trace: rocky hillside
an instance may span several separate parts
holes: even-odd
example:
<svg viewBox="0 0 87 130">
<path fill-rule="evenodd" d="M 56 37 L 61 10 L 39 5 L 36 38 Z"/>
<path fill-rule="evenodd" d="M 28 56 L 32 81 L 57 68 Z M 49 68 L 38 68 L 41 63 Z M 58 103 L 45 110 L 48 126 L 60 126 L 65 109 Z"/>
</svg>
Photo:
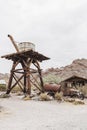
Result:
<svg viewBox="0 0 87 130">
<path fill-rule="evenodd" d="M 4 78 L 4 74 L 0 73 L 0 80 Z"/>
<path fill-rule="evenodd" d="M 2 79 L 6 81 L 7 82 L 8 82 L 9 76 L 9 74 L 8 73 L 4 74 L 0 73 L 0 80 L 2 80 Z"/>
<path fill-rule="evenodd" d="M 76 59 L 78 60 L 74 60 L 71 64 L 64 67 L 58 68 L 50 68 L 43 73 L 43 77 L 50 77 L 51 75 L 51 79 L 54 78 L 59 80 L 56 82 L 59 82 L 74 75 L 85 78 L 87 78 L 87 59 Z"/>
<path fill-rule="evenodd" d="M 74 75 L 85 78 L 87 78 L 87 59 L 76 59 L 78 60 L 74 60 L 71 64 L 64 67 L 58 68 L 50 68 L 46 70 L 46 71 L 42 73 L 43 77 L 44 80 L 48 82 L 53 81 L 54 83 L 54 81 L 58 83 L 58 82 L 62 82 L 61 81 Z M 9 75 L 10 74 L 5 73 L 7 74 L 1 74 L 0 72 L 0 79 L 3 79 L 7 81 L 8 83 Z"/>
</svg>

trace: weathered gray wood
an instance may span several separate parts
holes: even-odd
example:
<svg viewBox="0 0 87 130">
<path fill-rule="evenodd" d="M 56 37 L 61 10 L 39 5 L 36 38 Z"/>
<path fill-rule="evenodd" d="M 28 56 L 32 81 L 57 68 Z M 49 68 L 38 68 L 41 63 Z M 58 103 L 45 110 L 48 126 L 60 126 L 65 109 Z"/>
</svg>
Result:
<svg viewBox="0 0 87 130">
<path fill-rule="evenodd" d="M 13 38 L 11 35 L 8 35 L 8 36 L 10 39 L 15 48 L 18 53 L 19 51 L 18 47 Z"/>
<path fill-rule="evenodd" d="M 8 86 L 7 92 L 5 93 L 9 94 L 12 89 L 18 84 L 20 88 L 21 88 L 24 93 L 31 94 L 31 83 L 37 88 L 41 91 L 43 92 L 44 91 L 43 82 L 41 71 L 40 67 L 39 62 L 42 62 L 44 60 L 48 60 L 49 58 L 37 52 L 31 50 L 20 52 L 19 51 L 13 38 L 10 34 L 9 37 L 13 44 L 17 52 L 17 53 L 10 54 L 8 55 L 2 56 L 2 58 L 7 58 L 5 59 L 12 60 L 13 62 L 12 69 L 11 69 L 9 81 Z M 38 82 L 36 78 L 35 79 L 32 73 L 37 73 L 39 74 L 40 84 Z M 31 69 L 30 67 L 32 63 L 36 68 L 36 71 L 35 69 Z M 21 75 L 22 76 L 18 79 L 16 76 L 17 73 Z M 17 69 L 17 67 L 16 69 L 17 65 L 19 65 L 20 63 L 22 68 Z M 12 85 L 13 78 L 15 79 L 16 83 Z M 34 84 L 30 77 L 32 76 L 35 82 Z M 22 78 L 23 80 L 23 84 L 21 82 Z M 23 89 L 21 86 L 21 85 L 23 85 Z M 41 89 L 38 87 L 39 86 L 41 87 Z M 37 83 L 38 85 L 36 85 Z"/>
<path fill-rule="evenodd" d="M 10 76 L 8 84 L 7 90 L 6 94 L 9 94 L 11 90 L 11 88 L 13 77 L 15 68 L 18 64 L 18 62 L 14 61 L 12 67 Z"/>
</svg>

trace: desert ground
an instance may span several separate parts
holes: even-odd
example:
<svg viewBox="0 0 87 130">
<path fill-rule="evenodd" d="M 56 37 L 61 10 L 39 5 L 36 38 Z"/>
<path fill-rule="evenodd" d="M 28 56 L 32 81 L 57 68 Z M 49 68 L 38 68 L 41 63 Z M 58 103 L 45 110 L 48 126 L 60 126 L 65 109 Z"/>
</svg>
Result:
<svg viewBox="0 0 87 130">
<path fill-rule="evenodd" d="M 74 105 L 70 103 L 63 102 L 59 103 L 58 101 L 46 101 L 28 100 L 24 101 L 22 97 L 22 96 L 11 95 L 11 97 L 10 98 L 6 98 L 4 99 L 0 98 L 0 104 L 1 108 L 0 113 L 0 130 L 87 130 L 87 102 L 85 99 L 85 105 Z"/>
</svg>

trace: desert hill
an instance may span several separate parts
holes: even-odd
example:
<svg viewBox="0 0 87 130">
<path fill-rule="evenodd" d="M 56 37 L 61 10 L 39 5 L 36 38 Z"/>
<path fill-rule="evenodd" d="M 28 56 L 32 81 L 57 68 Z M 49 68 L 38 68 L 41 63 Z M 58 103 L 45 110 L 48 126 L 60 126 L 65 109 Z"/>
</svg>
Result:
<svg viewBox="0 0 87 130">
<path fill-rule="evenodd" d="M 55 79 L 55 82 L 59 82 L 73 75 L 75 75 L 85 78 L 87 78 L 87 59 L 78 59 L 74 60 L 71 64 L 64 67 L 58 68 L 49 68 L 43 72 L 42 73 L 43 78 L 46 82 L 48 79 L 48 83 L 50 81 L 54 81 Z M 8 73 L 4 74 L 0 73 L 0 80 L 3 79 L 7 81 L 5 82 L 8 82 L 9 76 L 9 74 Z"/>
<path fill-rule="evenodd" d="M 54 78 L 56 79 L 54 80 L 58 79 L 57 82 L 59 82 L 70 77 L 74 75 L 79 76 L 85 78 L 87 78 L 87 59 L 78 59 L 74 60 L 71 64 L 64 67 L 58 68 L 50 68 L 46 70 L 43 74 L 43 78 L 44 76 L 46 80 L 46 76 L 48 78 L 49 77 L 50 78 L 51 76 L 51 79 Z"/>
</svg>

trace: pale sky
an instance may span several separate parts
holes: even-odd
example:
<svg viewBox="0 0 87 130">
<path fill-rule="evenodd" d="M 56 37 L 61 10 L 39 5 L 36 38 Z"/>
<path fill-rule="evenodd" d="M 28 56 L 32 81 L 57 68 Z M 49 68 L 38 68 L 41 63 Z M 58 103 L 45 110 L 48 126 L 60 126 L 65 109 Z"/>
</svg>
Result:
<svg viewBox="0 0 87 130">
<path fill-rule="evenodd" d="M 51 58 L 49 61 L 45 61 L 41 63 L 41 67 L 45 69 L 49 67 L 61 67 L 70 64 L 74 59 L 81 58 L 87 58 L 87 0 L 0 0 L 0 56 L 11 53 L 15 52 L 15 50 L 7 35 L 10 34 L 14 37 L 15 41 L 22 42 L 30 41 L 36 45 L 36 51 L 37 51 Z M 8 73 L 10 70 L 12 63 L 9 61 L 5 59 L 0 58 L 0 73 Z"/>
</svg>

